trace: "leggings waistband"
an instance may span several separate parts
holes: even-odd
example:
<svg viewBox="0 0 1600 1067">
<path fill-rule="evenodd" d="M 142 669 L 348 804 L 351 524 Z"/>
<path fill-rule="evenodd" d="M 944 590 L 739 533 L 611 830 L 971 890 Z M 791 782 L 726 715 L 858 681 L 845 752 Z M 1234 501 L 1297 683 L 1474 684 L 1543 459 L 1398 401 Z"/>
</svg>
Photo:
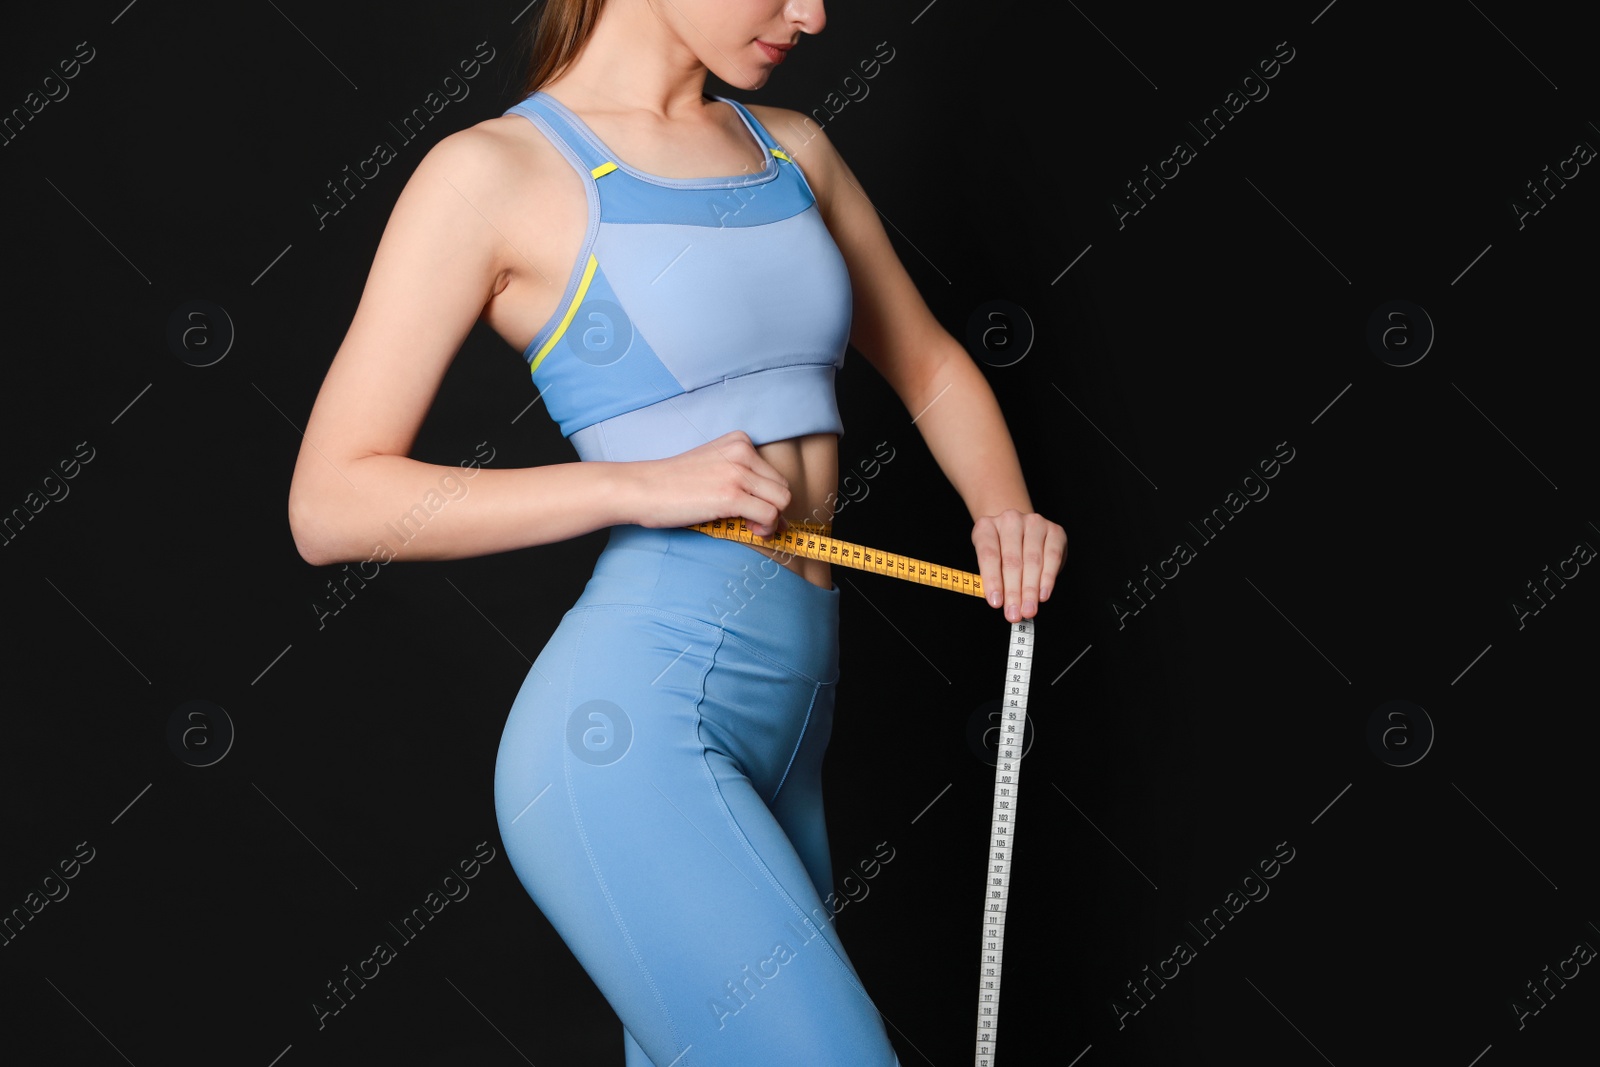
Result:
<svg viewBox="0 0 1600 1067">
<path fill-rule="evenodd" d="M 606 545 L 575 608 L 613 604 L 643 606 L 683 616 L 719 627 L 760 654 L 817 681 L 830 683 L 838 678 L 839 586 L 823 589 L 747 545 L 683 528 L 650 528 L 634 525 L 612 526 Z"/>
</svg>

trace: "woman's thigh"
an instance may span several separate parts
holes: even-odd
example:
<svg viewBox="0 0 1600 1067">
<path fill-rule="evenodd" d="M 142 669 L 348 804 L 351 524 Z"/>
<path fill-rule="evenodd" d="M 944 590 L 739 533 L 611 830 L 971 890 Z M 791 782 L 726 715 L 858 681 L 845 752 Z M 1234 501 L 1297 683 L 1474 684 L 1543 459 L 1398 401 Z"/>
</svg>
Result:
<svg viewBox="0 0 1600 1067">
<path fill-rule="evenodd" d="M 507 720 L 497 761 L 494 798 L 508 857 L 523 884 L 656 1067 L 733 1063 L 886 1065 L 896 1063 L 880 1020 L 848 960 L 821 899 L 829 880 L 818 771 L 831 723 L 834 683 L 803 676 L 715 624 L 639 605 L 580 606 L 567 614 L 530 672 Z"/>
</svg>

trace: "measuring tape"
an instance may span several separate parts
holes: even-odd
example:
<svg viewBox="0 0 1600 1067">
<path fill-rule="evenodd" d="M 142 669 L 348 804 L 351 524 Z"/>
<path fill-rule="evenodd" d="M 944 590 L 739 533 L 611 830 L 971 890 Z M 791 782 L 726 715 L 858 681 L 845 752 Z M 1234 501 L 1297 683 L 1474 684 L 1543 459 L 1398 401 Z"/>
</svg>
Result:
<svg viewBox="0 0 1600 1067">
<path fill-rule="evenodd" d="M 747 544 L 783 550 L 789 553 L 909 580 L 922 584 L 983 597 L 982 578 L 975 573 L 944 567 L 898 554 L 880 551 L 831 537 L 831 525 L 807 521 L 791 523 L 788 529 L 771 538 L 755 535 L 745 520 L 727 519 L 703 522 L 687 527 L 710 535 Z"/>
<path fill-rule="evenodd" d="M 1014 837 L 1013 828 L 1018 793 L 1036 620 L 1024 619 L 1011 624 L 986 869 L 986 886 L 977 1021 L 975 1067 L 994 1067 L 1005 921 Z M 771 538 L 756 536 L 744 520 L 729 519 L 704 522 L 687 527 L 713 536 L 768 548 L 983 597 L 981 576 L 832 538 L 829 524 L 801 521 Z"/>
<path fill-rule="evenodd" d="M 975 1067 L 993 1067 L 997 1031 L 1005 918 L 1014 836 L 1013 831 L 1025 731 L 1027 701 L 1033 656 L 1034 620 L 1024 619 L 1012 624 L 1006 675 L 991 822 L 977 1025 Z"/>
</svg>

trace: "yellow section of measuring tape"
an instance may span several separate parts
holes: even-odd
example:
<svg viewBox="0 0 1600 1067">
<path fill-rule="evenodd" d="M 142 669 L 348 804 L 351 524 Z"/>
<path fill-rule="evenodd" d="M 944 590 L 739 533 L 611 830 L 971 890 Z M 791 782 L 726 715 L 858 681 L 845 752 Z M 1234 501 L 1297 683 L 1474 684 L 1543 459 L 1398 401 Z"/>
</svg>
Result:
<svg viewBox="0 0 1600 1067">
<path fill-rule="evenodd" d="M 793 523 L 775 538 L 757 537 L 745 520 L 729 519 L 697 523 L 686 528 L 721 538 L 890 576 L 929 586 L 984 597 L 982 578 L 974 573 L 945 567 L 893 553 L 885 552 L 834 538 L 828 525 L 809 522 Z"/>
</svg>

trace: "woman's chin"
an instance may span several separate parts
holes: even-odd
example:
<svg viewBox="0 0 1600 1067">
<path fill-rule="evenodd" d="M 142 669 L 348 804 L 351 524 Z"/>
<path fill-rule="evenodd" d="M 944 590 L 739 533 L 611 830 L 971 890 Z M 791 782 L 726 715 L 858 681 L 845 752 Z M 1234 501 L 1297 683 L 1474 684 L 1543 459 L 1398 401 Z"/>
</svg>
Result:
<svg viewBox="0 0 1600 1067">
<path fill-rule="evenodd" d="M 738 71 L 729 72 L 733 77 L 725 77 L 719 74 L 718 77 L 731 87 L 745 91 L 753 91 L 758 90 L 766 85 L 771 77 L 772 71 L 771 67 L 763 67 L 752 70 L 748 68 Z"/>
</svg>

